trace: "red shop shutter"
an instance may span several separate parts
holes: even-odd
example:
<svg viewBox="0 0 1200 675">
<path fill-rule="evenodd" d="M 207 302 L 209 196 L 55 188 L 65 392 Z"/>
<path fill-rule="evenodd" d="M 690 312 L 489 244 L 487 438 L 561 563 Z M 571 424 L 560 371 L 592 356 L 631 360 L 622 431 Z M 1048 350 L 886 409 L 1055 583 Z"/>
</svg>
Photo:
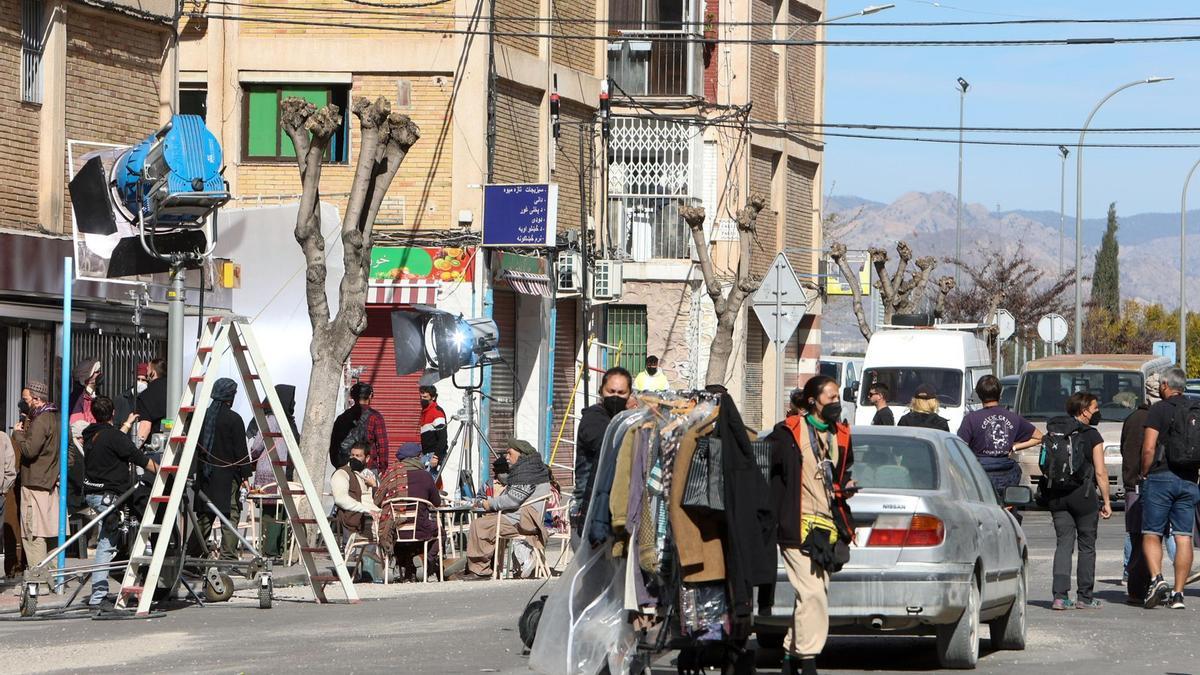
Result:
<svg viewBox="0 0 1200 675">
<path fill-rule="evenodd" d="M 368 308 L 368 327 L 355 343 L 350 358 L 352 368 L 363 368 L 360 379 L 371 383 L 374 388 L 373 406 L 381 412 L 386 422 L 390 451 L 394 453 L 400 443 L 420 440 L 419 428 L 420 404 L 419 386 L 421 373 L 396 375 L 394 348 L 391 333 L 390 312 L 401 307 Z"/>
</svg>

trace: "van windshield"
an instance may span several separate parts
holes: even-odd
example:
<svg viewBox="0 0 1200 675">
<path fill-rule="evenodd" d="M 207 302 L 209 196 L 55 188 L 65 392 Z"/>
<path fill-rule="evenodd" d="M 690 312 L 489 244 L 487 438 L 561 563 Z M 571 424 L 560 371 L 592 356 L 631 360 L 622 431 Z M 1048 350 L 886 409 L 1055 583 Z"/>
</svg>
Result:
<svg viewBox="0 0 1200 675">
<path fill-rule="evenodd" d="M 893 368 L 872 368 L 864 371 L 863 384 L 860 388 L 861 404 L 871 405 L 868 399 L 873 383 L 884 384 L 888 390 L 888 403 L 907 406 L 911 401 L 918 387 L 923 384 L 931 386 L 937 394 L 941 406 L 961 406 L 962 382 L 962 371 L 949 369 L 901 367 Z"/>
<path fill-rule="evenodd" d="M 1028 371 L 1023 375 L 1016 412 L 1028 419 L 1045 420 L 1066 414 L 1066 400 L 1073 392 L 1089 392 L 1098 397 L 1103 421 L 1116 422 L 1124 421 L 1144 400 L 1144 379 L 1142 373 L 1134 371 L 1083 370 L 1064 370 L 1060 371 Z"/>
</svg>

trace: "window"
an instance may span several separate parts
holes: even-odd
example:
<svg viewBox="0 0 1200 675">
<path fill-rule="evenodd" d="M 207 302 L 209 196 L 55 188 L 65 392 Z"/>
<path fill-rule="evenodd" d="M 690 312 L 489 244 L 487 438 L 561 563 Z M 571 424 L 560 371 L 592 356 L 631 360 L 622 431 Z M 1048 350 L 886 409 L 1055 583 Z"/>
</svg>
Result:
<svg viewBox="0 0 1200 675">
<path fill-rule="evenodd" d="M 947 442 L 953 448 L 953 452 L 961 459 L 963 465 L 980 497 L 979 501 L 991 505 L 997 505 L 998 501 L 994 488 L 984 469 L 970 449 L 961 439 L 954 438 Z"/>
<path fill-rule="evenodd" d="M 643 305 L 610 305 L 607 312 L 607 340 L 609 344 L 621 346 L 619 364 L 609 364 L 608 367 L 619 365 L 636 374 L 644 368 L 647 355 L 647 308 Z"/>
<path fill-rule="evenodd" d="M 342 116 L 342 125 L 332 138 L 325 158 L 327 162 L 344 163 L 349 162 L 348 86 L 312 85 L 250 85 L 245 88 L 243 124 L 243 159 L 253 161 L 289 161 L 295 157 L 295 150 L 291 141 L 280 127 L 280 102 L 287 97 L 300 97 L 320 107 L 331 103 L 338 106 Z"/>
<path fill-rule="evenodd" d="M 36 104 L 42 103 L 43 90 L 42 57 L 44 46 L 44 35 L 46 28 L 43 24 L 43 11 L 42 0 L 22 0 L 21 25 L 21 101 Z"/>
<path fill-rule="evenodd" d="M 1031 420 L 1044 420 L 1066 414 L 1066 400 L 1073 392 L 1090 392 L 1099 399 L 1105 421 L 1114 422 L 1124 421 L 1144 399 L 1144 378 L 1139 371 L 1079 370 L 1058 371 L 1029 371 L 1023 377 L 1017 409 L 1018 413 Z"/>
<path fill-rule="evenodd" d="M 620 117 L 614 119 L 611 140 L 608 147 L 610 197 L 609 220 L 610 232 L 624 255 L 637 262 L 645 262 L 653 258 L 685 259 L 691 256 L 691 234 L 679 213 L 679 205 L 692 199 L 697 167 L 693 161 L 693 145 L 699 127 L 670 121 L 645 118 Z"/>
<path fill-rule="evenodd" d="M 952 369 L 898 367 L 894 368 L 877 368 L 866 370 L 863 379 L 863 383 L 884 383 L 889 389 L 889 404 L 896 404 L 906 406 L 910 403 L 918 387 L 923 384 L 931 386 L 937 394 L 938 402 L 943 406 L 957 406 L 961 404 L 963 375 L 962 371 Z M 861 388 L 862 405 L 871 405 L 867 399 L 870 386 L 865 386 Z"/>
<path fill-rule="evenodd" d="M 179 114 L 197 115 L 202 119 L 206 119 L 207 106 L 207 92 L 206 85 L 202 84 L 193 84 L 185 83 L 181 85 L 179 93 Z"/>
<path fill-rule="evenodd" d="M 857 484 L 863 488 L 934 490 L 938 488 L 938 474 L 933 445 L 926 441 L 906 437 L 866 434 L 861 434 L 854 437 L 854 455 L 853 476 Z"/>
<path fill-rule="evenodd" d="M 972 477 L 970 467 L 961 453 L 957 451 L 957 445 L 948 438 L 945 442 L 948 469 L 953 479 L 957 483 L 965 498 L 970 501 L 979 502 L 983 500 L 983 495 L 978 485 Z"/>
</svg>

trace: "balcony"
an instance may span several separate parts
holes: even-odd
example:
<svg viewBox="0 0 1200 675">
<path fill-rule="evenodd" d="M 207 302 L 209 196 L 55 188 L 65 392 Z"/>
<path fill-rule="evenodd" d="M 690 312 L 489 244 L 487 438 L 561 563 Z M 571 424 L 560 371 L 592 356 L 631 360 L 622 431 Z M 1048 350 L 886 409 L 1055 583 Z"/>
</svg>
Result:
<svg viewBox="0 0 1200 675">
<path fill-rule="evenodd" d="M 613 241 L 627 260 L 644 262 L 654 259 L 689 259 L 691 255 L 691 235 L 685 222 L 679 217 L 679 204 L 687 202 L 687 197 L 666 197 L 659 195 L 610 195 L 608 212 L 609 231 L 613 236 Z"/>
<path fill-rule="evenodd" d="M 608 73 L 619 88 L 613 92 L 614 97 L 636 96 L 659 97 L 686 97 L 703 95 L 702 34 L 689 30 L 623 30 L 608 42 Z"/>
</svg>

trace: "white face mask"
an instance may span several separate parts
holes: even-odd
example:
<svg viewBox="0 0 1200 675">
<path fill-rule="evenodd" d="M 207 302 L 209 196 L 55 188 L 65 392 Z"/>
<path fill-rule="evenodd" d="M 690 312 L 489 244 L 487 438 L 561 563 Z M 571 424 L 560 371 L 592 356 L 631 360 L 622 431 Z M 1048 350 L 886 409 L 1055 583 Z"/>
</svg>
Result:
<svg viewBox="0 0 1200 675">
<path fill-rule="evenodd" d="M 142 393 L 148 388 L 148 382 L 139 380 L 136 384 L 135 387 L 137 393 Z"/>
</svg>

